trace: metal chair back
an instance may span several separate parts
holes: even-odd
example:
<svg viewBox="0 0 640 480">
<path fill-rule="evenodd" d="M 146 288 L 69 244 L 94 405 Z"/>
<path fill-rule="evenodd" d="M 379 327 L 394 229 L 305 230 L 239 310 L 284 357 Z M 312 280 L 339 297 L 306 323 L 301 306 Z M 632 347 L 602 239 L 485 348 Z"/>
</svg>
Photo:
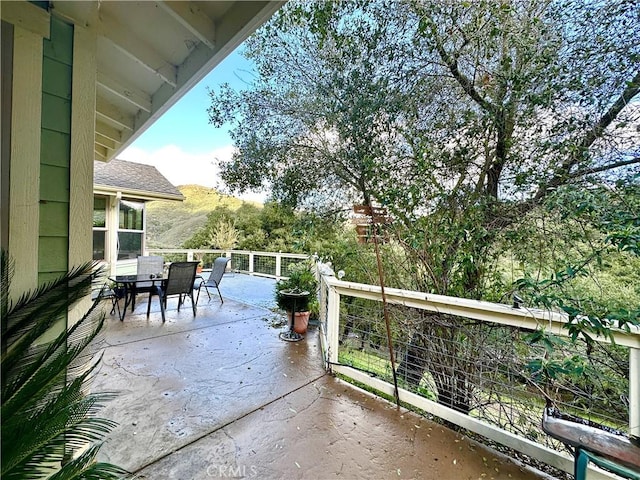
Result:
<svg viewBox="0 0 640 480">
<path fill-rule="evenodd" d="M 225 272 L 227 264 L 232 259 L 224 257 L 219 257 L 214 260 L 213 267 L 205 283 L 210 286 L 218 286 Z"/>
<path fill-rule="evenodd" d="M 185 294 L 189 295 L 192 290 L 193 285 L 195 281 L 196 269 L 199 262 L 173 262 L 170 266 L 166 285 L 164 289 L 164 296 Z"/>
<path fill-rule="evenodd" d="M 162 256 L 137 256 L 137 274 L 141 275 L 151 274 L 156 275 L 163 273 L 164 259 Z M 140 291 L 152 286 L 152 282 L 139 282 L 137 286 L 137 290 Z"/>
<path fill-rule="evenodd" d="M 179 311 L 184 299 L 188 296 L 191 300 L 194 318 L 196 314 L 196 301 L 193 295 L 193 286 L 195 279 L 197 266 L 199 262 L 174 262 L 170 265 L 166 282 L 162 286 L 156 285 L 152 288 L 149 297 L 147 312 L 147 318 L 150 313 L 151 299 L 153 295 L 158 295 L 160 302 L 162 321 L 165 322 L 165 310 L 168 296 L 179 295 L 178 306 Z"/>
<path fill-rule="evenodd" d="M 212 287 L 216 288 L 219 294 L 221 302 L 223 303 L 223 301 L 219 287 L 221 281 L 225 272 L 227 265 L 231 259 L 226 257 L 217 257 L 214 261 L 213 267 L 206 281 L 201 281 L 197 287 L 198 293 L 196 303 L 199 299 L 200 290 L 204 287 L 210 300 L 211 297 L 208 287 Z"/>
</svg>

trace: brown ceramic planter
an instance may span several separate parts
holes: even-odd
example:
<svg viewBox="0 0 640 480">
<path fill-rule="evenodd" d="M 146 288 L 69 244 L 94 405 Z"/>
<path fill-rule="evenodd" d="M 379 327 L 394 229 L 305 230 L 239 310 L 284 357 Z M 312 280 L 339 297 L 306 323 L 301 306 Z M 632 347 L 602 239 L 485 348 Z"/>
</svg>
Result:
<svg viewBox="0 0 640 480">
<path fill-rule="evenodd" d="M 294 331 L 297 333 L 302 334 L 306 333 L 310 316 L 310 311 L 304 311 L 302 312 L 296 312 L 295 316 Z M 287 316 L 289 325 L 289 329 L 290 327 L 291 312 L 287 312 Z"/>
</svg>

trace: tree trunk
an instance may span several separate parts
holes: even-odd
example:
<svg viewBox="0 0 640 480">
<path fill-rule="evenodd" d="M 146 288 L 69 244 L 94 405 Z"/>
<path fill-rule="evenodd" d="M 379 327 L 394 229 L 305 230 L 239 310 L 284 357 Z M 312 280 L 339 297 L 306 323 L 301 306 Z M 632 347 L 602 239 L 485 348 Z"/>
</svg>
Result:
<svg viewBox="0 0 640 480">
<path fill-rule="evenodd" d="M 426 372 L 430 374 L 436 389 L 437 402 L 464 413 L 468 413 L 472 410 L 473 384 L 469 380 L 475 374 L 474 362 L 464 353 L 470 350 L 463 342 L 473 341 L 473 337 L 465 334 L 463 341 L 459 329 L 447 315 L 434 314 L 429 312 L 421 312 L 422 320 L 410 339 L 405 356 L 397 368 L 398 377 L 406 382 L 410 389 L 416 390 Z"/>
<path fill-rule="evenodd" d="M 403 359 L 397 368 L 397 374 L 398 378 L 405 381 L 410 389 L 416 390 L 420 383 L 425 371 L 427 362 L 424 353 L 424 347 L 421 342 L 421 332 L 414 332 L 409 343 L 408 347 Z"/>
</svg>

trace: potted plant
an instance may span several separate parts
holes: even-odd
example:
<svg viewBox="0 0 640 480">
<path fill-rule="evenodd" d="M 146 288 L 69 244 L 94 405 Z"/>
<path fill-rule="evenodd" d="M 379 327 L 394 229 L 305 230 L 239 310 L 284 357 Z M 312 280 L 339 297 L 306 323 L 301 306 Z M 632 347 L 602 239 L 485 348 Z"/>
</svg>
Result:
<svg viewBox="0 0 640 480">
<path fill-rule="evenodd" d="M 198 274 L 202 273 L 203 268 L 204 264 L 204 253 L 198 252 L 194 252 L 193 255 L 193 261 L 197 261 L 198 263 L 197 267 L 196 268 L 196 273 Z"/>
<path fill-rule="evenodd" d="M 295 316 L 294 329 L 297 333 L 306 333 L 310 315 L 318 310 L 317 291 L 317 281 L 313 272 L 311 262 L 309 261 L 291 265 L 288 270 L 288 278 L 277 282 L 275 286 L 275 299 L 279 308 L 286 311 L 288 319 L 291 319 L 291 313 L 293 309 L 295 300 L 295 308 L 296 312 Z M 299 294 L 308 291 L 307 295 L 293 299 L 288 293 Z"/>
</svg>

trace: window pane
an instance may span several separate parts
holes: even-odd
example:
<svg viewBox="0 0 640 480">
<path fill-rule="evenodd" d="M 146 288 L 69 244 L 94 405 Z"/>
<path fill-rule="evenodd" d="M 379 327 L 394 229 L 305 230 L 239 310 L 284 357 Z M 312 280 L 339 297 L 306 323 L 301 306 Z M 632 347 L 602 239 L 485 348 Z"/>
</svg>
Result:
<svg viewBox="0 0 640 480">
<path fill-rule="evenodd" d="M 119 244 L 118 255 L 118 260 L 127 259 L 135 259 L 137 256 L 142 255 L 142 245 L 143 235 L 142 233 L 128 232 L 119 232 L 118 235 Z"/>
<path fill-rule="evenodd" d="M 106 197 L 94 197 L 93 222 L 93 227 L 106 227 Z"/>
<path fill-rule="evenodd" d="M 106 231 L 93 231 L 93 260 L 105 260 L 105 245 Z"/>
<path fill-rule="evenodd" d="M 119 229 L 139 230 L 143 230 L 143 212 L 144 204 L 139 202 L 134 202 L 125 200 L 121 200 L 120 204 L 119 223 Z"/>
</svg>

